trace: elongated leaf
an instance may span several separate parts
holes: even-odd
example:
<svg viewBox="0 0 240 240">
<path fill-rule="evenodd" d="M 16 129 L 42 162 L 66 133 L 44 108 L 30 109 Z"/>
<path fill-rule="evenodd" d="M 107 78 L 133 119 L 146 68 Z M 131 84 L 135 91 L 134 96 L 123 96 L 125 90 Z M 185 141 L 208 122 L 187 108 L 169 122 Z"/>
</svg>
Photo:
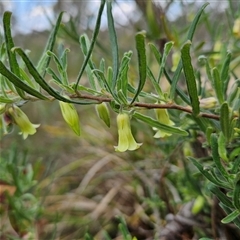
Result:
<svg viewBox="0 0 240 240">
<path fill-rule="evenodd" d="M 94 70 L 93 70 L 96 75 L 100 80 L 101 81 L 103 82 L 108 92 L 112 94 L 113 98 L 117 101 L 117 98 L 115 94 L 112 90 L 109 84 L 108 83 L 108 82 L 105 77 L 103 72 L 97 69 L 96 69 Z"/>
<path fill-rule="evenodd" d="M 226 140 L 224 135 L 221 131 L 219 134 L 218 141 L 218 151 L 219 155 L 221 158 L 222 159 L 227 162 L 228 162 L 229 158 L 228 160 L 226 146 Z"/>
<path fill-rule="evenodd" d="M 94 70 L 94 64 L 91 59 L 91 57 L 90 57 L 87 64 L 86 69 L 86 71 L 90 85 L 95 91 L 97 89 L 94 77 L 92 70 Z M 85 58 L 89 50 L 90 43 L 88 38 L 86 34 L 83 34 L 80 38 L 80 46 L 84 55 Z M 102 87 L 104 87 L 101 84 L 99 85 Z"/>
<path fill-rule="evenodd" d="M 147 75 L 152 83 L 156 91 L 160 98 L 163 98 L 163 93 L 160 87 L 160 86 L 154 76 L 150 68 L 149 67 L 148 65 L 147 68 Z"/>
<path fill-rule="evenodd" d="M 177 134 L 185 136 L 188 136 L 188 132 L 177 127 L 170 126 L 163 124 L 158 121 L 157 121 L 150 117 L 143 115 L 139 113 L 135 112 L 133 116 L 134 117 L 137 119 L 146 123 L 152 127 L 154 127 L 163 130 L 165 132 L 173 134 Z"/>
<path fill-rule="evenodd" d="M 122 92 L 127 99 L 127 95 L 128 77 L 129 63 L 131 59 L 132 53 L 132 51 L 130 51 L 125 53 L 124 54 L 124 55 L 121 62 L 118 76 L 117 83 L 117 91 L 122 90 Z"/>
<path fill-rule="evenodd" d="M 202 14 L 204 10 L 209 3 L 205 3 L 198 12 L 195 17 L 189 29 L 187 36 L 187 40 L 188 40 L 192 41 L 197 25 Z M 182 70 L 182 61 L 180 60 L 176 70 L 172 79 L 172 83 L 170 91 L 170 99 L 173 99 L 175 94 L 177 83 L 179 79 L 180 74 Z"/>
<path fill-rule="evenodd" d="M 19 66 L 17 61 L 16 54 L 12 51 L 10 50 L 14 47 L 14 43 L 12 38 L 11 29 L 11 17 L 12 13 L 7 11 L 4 14 L 3 18 L 4 34 L 6 45 L 7 53 L 9 61 L 10 69 L 16 76 L 20 78 L 20 73 Z M 16 90 L 20 97 L 24 99 L 25 97 L 25 95 L 21 88 L 16 87 Z"/>
<path fill-rule="evenodd" d="M 187 84 L 188 92 L 190 97 L 193 114 L 194 116 L 198 116 L 198 115 L 200 111 L 198 94 L 196 82 L 194 74 L 194 72 L 191 61 L 190 50 L 191 42 L 189 41 L 187 41 L 181 50 L 181 56 L 183 67 L 184 72 Z"/>
<path fill-rule="evenodd" d="M 161 61 L 160 69 L 157 81 L 159 83 L 162 76 L 162 74 L 164 70 L 167 58 L 173 46 L 174 42 L 170 41 L 172 42 L 167 42 L 164 46 L 164 50 L 163 55 Z"/>
<path fill-rule="evenodd" d="M 29 72 L 33 77 L 38 84 L 47 92 L 52 96 L 55 98 L 64 102 L 74 103 L 79 104 L 89 104 L 96 103 L 96 101 L 87 101 L 81 100 L 83 101 L 77 101 L 70 99 L 66 98 L 61 95 L 47 83 L 34 66 L 32 62 L 21 48 L 14 48 L 14 52 L 15 50 L 22 58 L 26 65 Z"/>
<path fill-rule="evenodd" d="M 55 26 L 50 34 L 48 41 L 41 57 L 39 60 L 39 61 L 36 68 L 39 73 L 44 77 L 46 73 L 46 69 L 48 68 L 50 61 L 50 57 L 45 53 L 48 51 L 53 51 L 54 45 L 56 40 L 56 36 L 60 26 L 63 13 L 62 11 L 59 15 L 56 23 Z"/>
<path fill-rule="evenodd" d="M 112 53 L 113 67 L 113 77 L 111 86 L 112 90 L 114 89 L 116 85 L 119 68 L 119 59 L 118 46 L 117 37 L 114 24 L 114 20 L 112 14 L 112 1 L 107 1 L 107 14 L 108 24 L 108 28 L 110 39 Z"/>
<path fill-rule="evenodd" d="M 227 102 L 225 102 L 221 105 L 220 112 L 220 125 L 223 133 L 226 139 L 226 142 L 228 142 L 230 137 L 230 122 L 229 111 L 229 107 Z"/>
<path fill-rule="evenodd" d="M 191 104 L 189 103 L 191 103 L 189 98 L 184 92 L 184 91 L 177 86 L 176 85 L 176 89 L 175 90 L 180 97 L 181 97 L 183 101 L 189 105 Z M 165 69 L 164 71 L 164 75 L 165 73 L 166 78 L 171 85 L 171 89 L 172 88 L 172 84 L 174 81 L 174 79 L 171 79 L 169 75 Z"/>
<path fill-rule="evenodd" d="M 231 222 L 239 216 L 240 216 L 240 211 L 238 210 L 236 210 L 234 211 L 221 220 L 222 223 L 227 224 L 225 223 L 230 223 Z"/>
<path fill-rule="evenodd" d="M 240 178 L 237 182 L 236 180 L 236 183 L 234 187 L 233 196 L 233 203 L 236 208 L 240 211 Z"/>
<path fill-rule="evenodd" d="M 215 88 L 216 95 L 220 104 L 222 104 L 224 102 L 223 87 L 223 83 L 220 77 L 220 75 L 218 70 L 215 66 L 212 71 L 214 73 L 212 73 L 214 81 L 214 90 Z"/>
<path fill-rule="evenodd" d="M 7 69 L 2 62 L 1 60 L 0 62 L 0 73 L 4 76 L 12 83 L 17 87 L 21 88 L 23 90 L 29 94 L 43 100 L 48 100 L 48 98 L 37 91 L 29 86 L 20 79 L 14 74 Z"/>
<path fill-rule="evenodd" d="M 217 186 L 221 187 L 225 187 L 225 188 L 229 189 L 229 185 L 228 184 L 224 184 L 223 186 L 223 184 L 218 182 L 208 171 L 204 170 L 202 165 L 195 159 L 191 157 L 188 157 L 198 169 L 202 174 L 203 175 L 211 182 Z"/>
<path fill-rule="evenodd" d="M 223 166 L 221 162 L 220 157 L 218 151 L 219 148 L 218 143 L 218 138 L 216 134 L 214 132 L 211 136 L 211 142 L 212 156 L 215 164 L 218 170 L 219 170 L 223 177 L 227 177 L 225 178 L 228 179 L 228 174 L 224 167 Z"/>
<path fill-rule="evenodd" d="M 208 187 L 211 192 L 215 194 L 220 201 L 221 203 L 230 208 L 234 208 L 234 207 L 231 200 L 221 191 L 220 192 L 219 188 L 212 184 L 209 184 Z"/>
<path fill-rule="evenodd" d="M 232 56 L 231 52 L 228 52 L 222 67 L 220 75 L 221 80 L 223 83 L 223 89 L 224 93 L 226 93 L 228 85 L 229 79 L 230 79 L 229 76 L 229 69 L 231 60 L 231 56 Z"/>
<path fill-rule="evenodd" d="M 143 88 L 145 84 L 146 80 L 147 68 L 146 54 L 145 45 L 145 38 L 144 34 L 140 32 L 141 33 L 137 33 L 135 37 L 137 53 L 138 53 L 138 63 L 139 77 L 139 81 L 137 91 L 135 95 L 132 100 L 131 104 L 134 102 Z"/>
<path fill-rule="evenodd" d="M 98 34 L 100 29 L 102 15 L 106 0 L 101 0 L 101 4 L 99 8 L 98 14 L 96 22 L 95 27 L 92 38 L 90 46 L 87 54 L 84 61 L 77 78 L 75 86 L 75 90 L 77 90 L 77 87 L 83 74 L 86 67 L 91 56 L 95 43 L 97 39 Z"/>
<path fill-rule="evenodd" d="M 161 61 L 162 57 L 159 51 L 156 46 L 152 43 L 150 43 L 148 44 L 156 59 L 159 65 L 161 65 Z"/>
</svg>

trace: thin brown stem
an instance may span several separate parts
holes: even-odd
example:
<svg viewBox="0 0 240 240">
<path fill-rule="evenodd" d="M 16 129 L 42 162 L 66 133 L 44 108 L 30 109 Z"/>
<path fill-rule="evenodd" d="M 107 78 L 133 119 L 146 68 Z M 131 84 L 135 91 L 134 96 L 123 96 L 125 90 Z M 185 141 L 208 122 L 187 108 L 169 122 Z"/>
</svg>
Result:
<svg viewBox="0 0 240 240">
<path fill-rule="evenodd" d="M 191 108 L 189 107 L 185 107 L 180 105 L 169 103 L 164 104 L 146 103 L 136 102 L 131 105 L 131 106 L 140 107 L 140 108 L 155 109 L 159 108 L 164 109 L 174 109 L 192 114 L 193 112 Z M 113 101 L 113 99 L 108 97 L 96 96 L 84 94 L 79 95 L 73 94 L 75 95 L 71 95 L 70 98 L 80 98 L 84 99 L 95 100 L 99 102 L 100 103 L 105 102 L 109 102 Z M 199 117 L 209 118 L 211 119 L 220 120 L 220 116 L 218 115 L 206 113 L 201 113 L 203 112 L 199 113 Z"/>
</svg>

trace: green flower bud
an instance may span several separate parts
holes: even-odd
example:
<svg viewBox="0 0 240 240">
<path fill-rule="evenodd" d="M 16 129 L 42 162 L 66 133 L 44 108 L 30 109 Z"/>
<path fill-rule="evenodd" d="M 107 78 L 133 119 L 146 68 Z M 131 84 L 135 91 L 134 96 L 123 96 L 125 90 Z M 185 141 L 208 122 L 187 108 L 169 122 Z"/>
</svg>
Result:
<svg viewBox="0 0 240 240">
<path fill-rule="evenodd" d="M 119 152 L 123 152 L 129 150 L 135 150 L 139 148 L 142 144 L 143 143 L 137 143 L 134 138 L 131 131 L 130 123 L 130 119 L 128 114 L 124 113 L 120 113 L 117 117 L 118 135 L 118 146 L 115 146 L 115 150 Z"/>
<path fill-rule="evenodd" d="M 155 112 L 157 120 L 161 123 L 166 125 L 171 126 L 175 125 L 174 122 L 171 121 L 169 117 L 168 113 L 166 109 L 155 109 Z M 156 128 L 152 128 L 157 131 L 155 135 L 154 134 L 154 138 L 161 138 L 171 136 L 172 134 Z"/>
<path fill-rule="evenodd" d="M 37 128 L 41 125 L 39 124 L 32 124 L 25 113 L 18 107 L 17 106 L 13 106 L 8 109 L 8 113 L 6 116 L 9 114 L 15 124 L 18 125 L 21 130 L 21 134 L 23 135 L 23 139 L 25 139 L 29 136 L 27 135 L 32 135 L 36 133 L 36 128 Z"/>
<path fill-rule="evenodd" d="M 195 200 L 193 205 L 191 211 L 194 215 L 198 214 L 203 208 L 205 203 L 205 200 L 203 196 L 199 195 Z"/>
<path fill-rule="evenodd" d="M 59 102 L 59 103 L 62 115 L 65 121 L 74 132 L 79 136 L 80 136 L 81 132 L 80 128 L 79 117 L 77 112 L 73 104 L 60 101 Z"/>
<path fill-rule="evenodd" d="M 108 108 L 106 104 L 107 103 L 102 102 L 104 103 L 98 104 L 96 106 L 96 110 L 98 115 L 100 119 L 102 119 L 107 126 L 110 127 L 110 116 Z"/>
<path fill-rule="evenodd" d="M 217 103 L 217 99 L 214 97 L 210 97 L 206 98 L 200 99 L 200 108 L 207 109 L 209 109 L 215 107 Z"/>
</svg>

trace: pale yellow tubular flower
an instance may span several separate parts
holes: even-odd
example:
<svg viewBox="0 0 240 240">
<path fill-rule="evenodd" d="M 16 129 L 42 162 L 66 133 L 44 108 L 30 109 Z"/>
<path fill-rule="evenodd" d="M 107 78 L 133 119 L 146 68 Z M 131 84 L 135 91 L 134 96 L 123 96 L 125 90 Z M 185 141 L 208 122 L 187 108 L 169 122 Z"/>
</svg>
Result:
<svg viewBox="0 0 240 240">
<path fill-rule="evenodd" d="M 60 101 L 59 102 L 59 103 L 62 115 L 65 121 L 74 132 L 79 136 L 80 136 L 81 132 L 79 118 L 78 114 L 73 104 Z"/>
<path fill-rule="evenodd" d="M 36 133 L 36 128 L 37 128 L 41 125 L 39 124 L 32 124 L 25 113 L 18 107 L 17 106 L 13 106 L 8 109 L 8 112 L 16 125 L 21 129 L 21 134 L 23 135 L 23 139 L 25 139 L 29 136 L 27 135 L 32 135 Z"/>
<path fill-rule="evenodd" d="M 115 150 L 118 152 L 124 152 L 128 150 L 132 150 L 131 151 L 138 149 L 142 144 L 143 143 L 137 143 L 134 138 L 131 131 L 130 120 L 129 115 L 126 113 L 119 113 L 117 117 L 118 135 L 118 146 L 115 146 Z"/>
<path fill-rule="evenodd" d="M 237 18 L 234 23 L 233 30 L 232 30 L 235 37 L 240 38 L 240 18 Z"/>
<path fill-rule="evenodd" d="M 157 120 L 161 123 L 166 125 L 171 126 L 175 125 L 174 122 L 171 121 L 169 117 L 168 113 L 166 109 L 155 109 L 155 112 Z M 168 133 L 164 131 L 159 129 L 154 128 L 152 129 L 157 130 L 156 135 L 155 133 L 154 138 L 162 138 L 167 137 L 173 135 L 170 133 Z"/>
</svg>

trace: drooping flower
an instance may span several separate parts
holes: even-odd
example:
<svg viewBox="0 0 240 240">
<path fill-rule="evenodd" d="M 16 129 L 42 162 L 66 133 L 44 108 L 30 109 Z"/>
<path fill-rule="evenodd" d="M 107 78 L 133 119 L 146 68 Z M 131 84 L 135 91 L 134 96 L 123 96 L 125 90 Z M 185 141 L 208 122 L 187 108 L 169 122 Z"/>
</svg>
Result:
<svg viewBox="0 0 240 240">
<path fill-rule="evenodd" d="M 159 122 L 166 125 L 171 126 L 175 125 L 174 122 L 171 121 L 169 117 L 168 113 L 166 109 L 155 109 L 156 117 Z M 172 134 L 156 128 L 152 128 L 157 131 L 154 136 L 154 138 L 161 138 L 171 136 Z"/>
<path fill-rule="evenodd" d="M 233 30 L 232 29 L 234 36 L 236 36 L 238 38 L 240 38 L 240 18 L 237 18 L 234 23 Z"/>
<path fill-rule="evenodd" d="M 126 113 L 119 113 L 117 117 L 118 135 L 118 146 L 115 146 L 115 150 L 119 152 L 123 152 L 129 150 L 135 150 L 139 148 L 142 144 L 143 143 L 137 143 L 134 138 L 131 131 L 130 120 L 129 115 Z"/>
<path fill-rule="evenodd" d="M 10 116 L 13 120 L 13 121 L 21 130 L 21 134 L 23 135 L 23 139 L 25 139 L 29 136 L 27 135 L 32 135 L 36 133 L 36 128 L 37 128 L 41 125 L 39 124 L 32 124 L 25 113 L 18 107 L 17 106 L 13 106 L 8 109 L 8 112 Z"/>
<path fill-rule="evenodd" d="M 79 117 L 77 112 L 73 104 L 60 101 L 59 102 L 60 107 L 62 114 L 62 115 L 64 119 L 71 129 L 79 136 L 80 136 L 81 132 L 79 120 Z"/>
</svg>

